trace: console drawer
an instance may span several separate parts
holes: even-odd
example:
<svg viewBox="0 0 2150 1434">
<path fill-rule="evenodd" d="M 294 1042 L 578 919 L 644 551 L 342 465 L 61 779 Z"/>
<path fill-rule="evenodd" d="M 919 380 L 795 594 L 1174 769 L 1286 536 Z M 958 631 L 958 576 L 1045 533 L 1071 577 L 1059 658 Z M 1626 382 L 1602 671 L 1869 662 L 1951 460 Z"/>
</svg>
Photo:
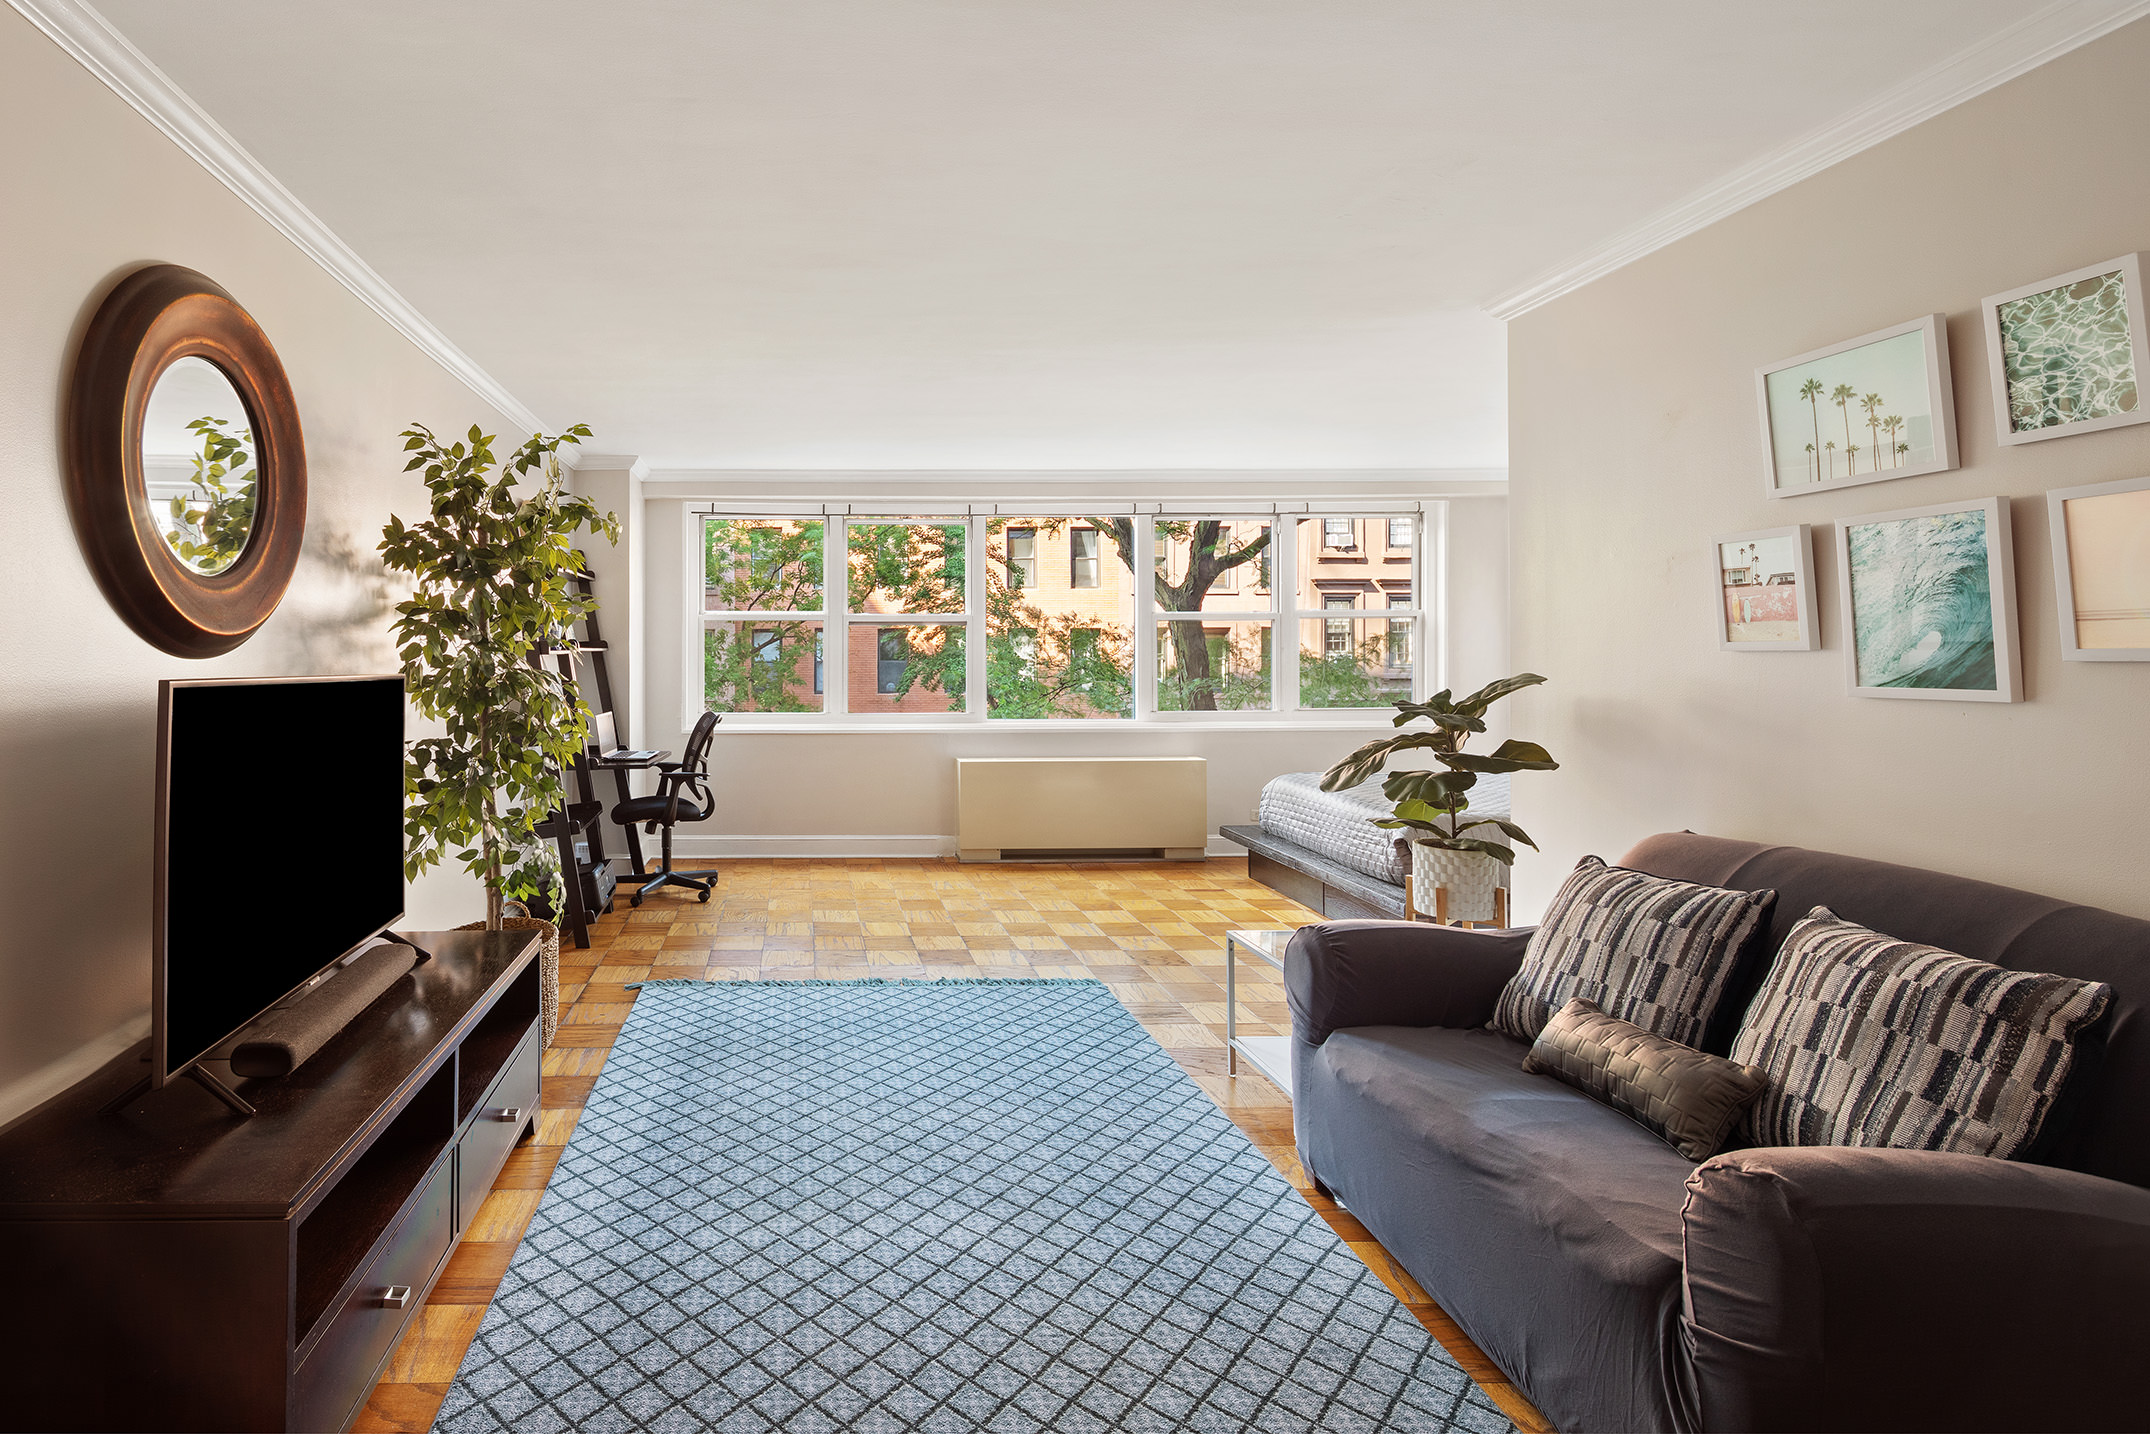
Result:
<svg viewBox="0 0 2150 1434">
<path fill-rule="evenodd" d="M 402 1224 L 386 1236 L 342 1308 L 330 1317 L 329 1327 L 293 1378 L 291 1430 L 341 1430 L 348 1423 L 408 1321 L 419 1313 L 421 1299 L 453 1240 L 453 1161 L 440 1160 Z M 408 1289 L 407 1302 L 393 1307 L 383 1297 L 392 1289 Z"/>
<path fill-rule="evenodd" d="M 541 1030 L 534 1024 L 479 1104 L 458 1146 L 458 1230 L 467 1228 L 524 1129 L 536 1119 L 540 1096 Z"/>
</svg>

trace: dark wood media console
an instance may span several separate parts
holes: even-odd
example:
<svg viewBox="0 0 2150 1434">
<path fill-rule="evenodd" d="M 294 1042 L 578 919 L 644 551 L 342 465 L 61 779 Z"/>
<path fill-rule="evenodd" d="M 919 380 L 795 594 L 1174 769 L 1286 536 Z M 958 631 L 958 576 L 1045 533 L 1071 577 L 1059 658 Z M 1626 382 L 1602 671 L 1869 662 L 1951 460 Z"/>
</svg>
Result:
<svg viewBox="0 0 2150 1434">
<path fill-rule="evenodd" d="M 111 1115 L 97 1111 L 139 1077 L 144 1057 L 132 1052 L 0 1134 L 0 1268 L 9 1271 L 9 1297 L 0 1304 L 0 1343 L 9 1370 L 0 1426 L 12 1430 L 342 1430 L 352 1421 L 512 1148 L 536 1127 L 541 1065 L 537 940 L 528 932 L 419 933 L 417 942 L 434 953 L 288 1078 L 230 1082 L 260 1113 L 243 1120 L 191 1081 L 153 1091 Z"/>
</svg>

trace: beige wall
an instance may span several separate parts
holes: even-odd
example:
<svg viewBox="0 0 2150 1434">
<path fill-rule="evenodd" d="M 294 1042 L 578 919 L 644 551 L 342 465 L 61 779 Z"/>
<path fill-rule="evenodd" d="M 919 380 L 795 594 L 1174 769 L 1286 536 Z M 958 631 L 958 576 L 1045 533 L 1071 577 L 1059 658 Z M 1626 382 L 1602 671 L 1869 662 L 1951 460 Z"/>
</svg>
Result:
<svg viewBox="0 0 2150 1434">
<path fill-rule="evenodd" d="M 1615 857 L 1646 833 L 1676 828 L 1823 848 L 1949 870 L 2150 916 L 2150 665 L 2061 662 L 2043 494 L 2049 489 L 2150 473 L 2150 424 L 2008 448 L 1996 443 L 1978 305 L 1982 296 L 2150 245 L 2150 188 L 2142 155 L 2150 120 L 2150 22 L 2142 22 L 2041 68 L 1518 320 L 1510 326 L 1511 464 L 1516 662 L 1552 680 L 1517 703 L 1515 729 L 1551 748 L 1564 770 L 1516 780 L 1517 817 L 1547 848 L 1518 869 L 1519 908 L 1533 912 L 1582 853 Z M 1851 698 L 1844 688 L 1845 625 L 1835 596 L 1834 525 L 1848 516 L 1998 494 L 2011 499 L 2027 701 L 2014 705 Z M 1774 502 L 1761 495 L 1755 366 L 1937 310 L 1948 314 L 1962 469 Z M 1709 545 L 1717 535 L 1802 522 L 1815 524 L 1823 651 L 1730 654 L 1715 647 Z"/>
<path fill-rule="evenodd" d="M 10 834 L 0 896 L 0 1123 L 77 1078 L 145 1031 L 149 988 L 153 747 L 157 683 L 161 678 L 390 671 L 394 664 L 386 632 L 393 595 L 373 551 L 388 512 L 421 510 L 423 486 L 403 474 L 398 431 L 413 418 L 446 429 L 502 421 L 11 9 L 0 14 L 0 316 L 0 481 L 11 566 L 0 646 L 0 826 Z M 195 267 L 225 285 L 263 326 L 289 370 L 305 429 L 311 484 L 306 548 L 285 603 L 251 641 L 219 660 L 189 661 L 165 655 L 138 638 L 108 607 L 79 553 L 62 493 L 59 427 L 73 345 L 96 302 L 126 271 L 159 260 Z M 334 819 L 337 785 L 332 751 L 321 767 L 233 797 L 259 806 L 263 839 L 303 841 L 309 823 Z M 456 873 L 425 878 L 409 892 L 412 926 L 447 925 L 483 914 L 470 885 Z M 247 849 L 231 851 L 234 940 L 248 939 Z M 334 874 L 323 872 L 320 900 L 336 900 Z"/>
</svg>

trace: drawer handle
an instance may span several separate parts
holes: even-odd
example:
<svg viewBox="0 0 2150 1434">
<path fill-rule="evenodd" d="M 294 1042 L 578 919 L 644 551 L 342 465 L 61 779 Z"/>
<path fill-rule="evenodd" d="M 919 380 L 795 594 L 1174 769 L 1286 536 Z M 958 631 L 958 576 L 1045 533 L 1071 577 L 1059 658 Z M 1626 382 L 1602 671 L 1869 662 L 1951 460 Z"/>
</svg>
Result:
<svg viewBox="0 0 2150 1434">
<path fill-rule="evenodd" d="M 378 1296 L 380 1305 L 387 1308 L 400 1309 L 407 1307 L 412 1297 L 412 1288 L 406 1285 L 389 1286 Z"/>
<path fill-rule="evenodd" d="M 505 1122 L 518 1122 L 522 1120 L 524 1115 L 523 1107 L 497 1109 L 488 1112 L 488 1119 Z"/>
</svg>

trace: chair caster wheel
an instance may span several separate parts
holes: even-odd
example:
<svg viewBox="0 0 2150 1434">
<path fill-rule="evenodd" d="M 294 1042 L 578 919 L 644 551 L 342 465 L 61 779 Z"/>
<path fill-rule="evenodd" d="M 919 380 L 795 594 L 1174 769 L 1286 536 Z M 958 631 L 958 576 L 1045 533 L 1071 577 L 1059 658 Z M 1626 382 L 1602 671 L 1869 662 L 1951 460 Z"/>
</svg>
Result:
<svg viewBox="0 0 2150 1434">
<path fill-rule="evenodd" d="M 630 898 L 630 905 L 637 908 L 641 906 L 643 901 L 642 895 L 636 894 Z"/>
<path fill-rule="evenodd" d="M 707 904 L 711 898 L 711 892 L 707 890 L 703 890 L 698 897 L 698 901 L 703 904 Z"/>
</svg>

